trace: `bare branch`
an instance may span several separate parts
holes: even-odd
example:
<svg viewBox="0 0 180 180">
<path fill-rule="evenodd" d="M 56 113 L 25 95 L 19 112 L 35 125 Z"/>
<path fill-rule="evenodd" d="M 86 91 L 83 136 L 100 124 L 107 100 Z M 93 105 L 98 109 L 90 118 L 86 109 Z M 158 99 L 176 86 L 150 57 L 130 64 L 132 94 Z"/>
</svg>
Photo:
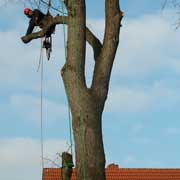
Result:
<svg viewBox="0 0 180 180">
<path fill-rule="evenodd" d="M 101 51 L 100 58 L 100 60 L 96 61 L 94 73 L 93 77 L 92 88 L 98 96 L 105 97 L 106 97 L 107 93 L 108 93 L 108 89 L 110 78 L 112 68 L 115 57 L 116 52 L 119 42 L 119 36 L 121 24 L 121 21 L 123 17 L 123 12 L 121 12 L 119 5 L 119 0 L 106 0 L 106 13 L 105 32 L 103 44 L 103 47 Z"/>
<path fill-rule="evenodd" d="M 102 47 L 102 45 L 99 39 L 87 28 L 86 29 L 86 39 L 91 46 L 92 46 L 94 53 L 94 57 L 95 61 L 96 61 L 100 54 Z"/>
</svg>

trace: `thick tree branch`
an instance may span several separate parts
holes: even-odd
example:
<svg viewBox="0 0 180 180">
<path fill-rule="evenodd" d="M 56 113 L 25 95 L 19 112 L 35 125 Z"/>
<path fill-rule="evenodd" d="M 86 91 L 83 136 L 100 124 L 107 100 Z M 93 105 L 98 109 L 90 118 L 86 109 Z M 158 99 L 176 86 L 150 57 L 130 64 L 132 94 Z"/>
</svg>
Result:
<svg viewBox="0 0 180 180">
<path fill-rule="evenodd" d="M 85 15 L 85 1 L 83 0 L 75 0 L 73 4 L 72 2 L 74 1 L 68 0 L 65 2 L 68 13 L 68 18 L 67 45 L 67 52 L 66 63 L 62 69 L 61 72 L 67 94 L 68 94 L 69 102 L 71 104 L 75 103 L 77 105 L 75 106 L 71 106 L 72 115 L 76 113 L 74 112 L 79 112 L 77 104 L 78 100 L 77 97 L 78 91 L 76 90 L 80 90 L 82 94 L 82 89 L 86 91 L 85 73 L 84 69 L 85 65 L 85 50 L 86 36 Z M 72 93 L 68 93 L 68 89 L 73 89 Z M 68 81 L 67 78 L 66 73 L 64 72 L 68 72 Z"/>
<path fill-rule="evenodd" d="M 96 61 L 94 73 L 93 77 L 92 88 L 97 95 L 104 98 L 103 99 L 104 101 L 108 92 L 110 77 L 113 64 L 115 58 L 116 52 L 119 42 L 119 36 L 121 24 L 121 21 L 123 17 L 123 14 L 120 9 L 119 4 L 119 0 L 106 0 L 105 10 L 106 14 L 105 31 L 103 43 L 103 47 L 101 51 L 100 57 L 98 61 Z"/>
<path fill-rule="evenodd" d="M 26 36 L 24 36 L 21 38 L 24 43 L 27 43 L 34 39 L 37 39 L 45 36 L 45 35 L 52 26 L 58 24 L 67 24 L 68 19 L 67 18 L 66 16 L 57 16 L 55 17 L 50 21 L 49 22 L 42 30 L 38 32 L 32 33 Z"/>
<path fill-rule="evenodd" d="M 68 24 L 68 17 L 66 16 L 57 16 L 55 17 L 40 31 L 33 33 L 30 34 L 26 36 L 24 36 L 21 38 L 24 43 L 27 43 L 34 39 L 37 39 L 45 36 L 45 35 L 52 26 L 58 24 Z M 98 38 L 91 32 L 89 28 L 86 27 L 86 39 L 88 43 L 92 46 L 94 52 L 94 56 L 95 60 L 97 59 L 101 51 L 102 45 Z"/>
</svg>

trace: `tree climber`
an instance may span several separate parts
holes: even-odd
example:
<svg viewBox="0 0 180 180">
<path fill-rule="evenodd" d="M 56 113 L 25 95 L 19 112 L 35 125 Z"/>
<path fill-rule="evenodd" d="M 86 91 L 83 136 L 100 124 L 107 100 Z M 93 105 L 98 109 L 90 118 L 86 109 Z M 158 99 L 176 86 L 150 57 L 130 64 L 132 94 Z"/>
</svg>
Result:
<svg viewBox="0 0 180 180">
<path fill-rule="evenodd" d="M 40 10 L 36 9 L 32 10 L 28 8 L 25 8 L 24 10 L 24 14 L 29 18 L 30 18 L 29 24 L 26 34 L 27 35 L 31 34 L 35 26 L 38 26 L 42 28 L 43 22 L 43 20 L 45 20 L 47 15 L 43 14 Z"/>
<path fill-rule="evenodd" d="M 26 8 L 24 9 L 24 13 L 29 19 L 30 17 L 29 25 L 25 36 L 21 38 L 24 43 L 27 43 L 24 38 L 28 35 L 32 33 L 35 26 L 39 26 L 43 31 L 43 28 L 47 26 L 53 20 L 53 16 L 49 13 L 49 9 L 47 13 L 47 14 L 42 13 L 40 10 L 36 9 L 32 10 L 28 8 Z M 45 48 L 47 53 L 48 59 L 48 61 L 50 57 L 50 53 L 52 50 L 52 39 L 51 34 L 54 33 L 56 25 L 52 25 L 47 29 L 45 34 L 44 36 L 45 38 L 43 42 L 43 48 Z"/>
</svg>

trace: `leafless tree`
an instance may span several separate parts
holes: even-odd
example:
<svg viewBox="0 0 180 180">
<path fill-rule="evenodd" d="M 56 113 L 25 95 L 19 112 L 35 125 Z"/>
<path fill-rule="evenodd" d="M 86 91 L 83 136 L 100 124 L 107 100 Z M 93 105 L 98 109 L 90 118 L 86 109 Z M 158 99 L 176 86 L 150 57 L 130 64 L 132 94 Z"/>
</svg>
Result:
<svg viewBox="0 0 180 180">
<path fill-rule="evenodd" d="M 60 16 L 54 17 L 49 24 L 40 31 L 21 38 L 26 43 L 30 41 L 44 36 L 50 27 L 55 24 L 67 24 L 68 28 L 67 51 L 67 58 L 65 64 L 61 70 L 61 75 L 63 80 L 71 110 L 73 125 L 73 130 L 75 141 L 75 147 L 76 161 L 75 165 L 77 173 L 77 180 L 105 180 L 105 157 L 102 134 L 102 115 L 105 103 L 107 98 L 111 73 L 119 41 L 119 35 L 123 14 L 120 9 L 119 0 L 105 0 L 105 26 L 103 43 L 100 41 L 96 35 L 91 32 L 91 30 L 86 27 L 86 0 L 65 0 L 65 4 L 67 9 L 68 15 L 64 17 Z M 86 83 L 85 70 L 85 63 L 86 41 L 90 44 L 93 50 L 95 63 L 91 86 L 88 88 Z M 66 77 L 66 73 L 68 73 L 68 80 Z M 71 2 L 74 1 L 74 4 Z"/>
</svg>

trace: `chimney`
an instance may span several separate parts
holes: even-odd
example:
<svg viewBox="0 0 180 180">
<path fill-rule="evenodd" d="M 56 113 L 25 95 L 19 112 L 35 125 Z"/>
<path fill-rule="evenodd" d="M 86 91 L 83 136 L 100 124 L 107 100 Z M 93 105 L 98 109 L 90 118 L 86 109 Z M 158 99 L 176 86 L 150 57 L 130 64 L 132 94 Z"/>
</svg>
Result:
<svg viewBox="0 0 180 180">
<path fill-rule="evenodd" d="M 108 169 L 119 169 L 119 166 L 116 164 L 112 163 L 108 165 L 107 168 Z"/>
</svg>

